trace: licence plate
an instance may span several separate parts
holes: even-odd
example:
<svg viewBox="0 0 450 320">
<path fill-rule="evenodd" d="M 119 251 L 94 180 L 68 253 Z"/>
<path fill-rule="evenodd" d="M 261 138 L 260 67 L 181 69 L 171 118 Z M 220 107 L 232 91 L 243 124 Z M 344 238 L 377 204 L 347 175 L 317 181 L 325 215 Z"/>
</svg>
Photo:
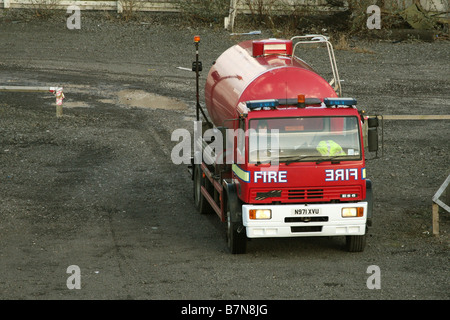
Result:
<svg viewBox="0 0 450 320">
<path fill-rule="evenodd" d="M 321 214 L 321 209 L 319 208 L 303 208 L 299 209 L 292 209 L 291 212 L 294 215 L 317 215 Z"/>
</svg>

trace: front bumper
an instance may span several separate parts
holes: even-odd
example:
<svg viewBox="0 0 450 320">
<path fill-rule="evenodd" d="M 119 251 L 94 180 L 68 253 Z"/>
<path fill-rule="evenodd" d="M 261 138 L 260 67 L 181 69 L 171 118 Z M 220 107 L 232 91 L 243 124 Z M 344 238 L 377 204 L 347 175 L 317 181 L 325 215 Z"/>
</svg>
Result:
<svg viewBox="0 0 450 320">
<path fill-rule="evenodd" d="M 315 204 L 275 205 L 242 205 L 242 216 L 243 224 L 246 228 L 247 238 L 291 237 L 332 236 L 360 235 L 364 235 L 366 231 L 367 213 L 367 202 L 359 202 L 355 203 Z M 250 219 L 250 209 L 271 209 L 271 219 L 258 220 Z M 363 217 L 342 217 L 342 208 L 348 208 L 351 207 L 363 207 Z"/>
</svg>

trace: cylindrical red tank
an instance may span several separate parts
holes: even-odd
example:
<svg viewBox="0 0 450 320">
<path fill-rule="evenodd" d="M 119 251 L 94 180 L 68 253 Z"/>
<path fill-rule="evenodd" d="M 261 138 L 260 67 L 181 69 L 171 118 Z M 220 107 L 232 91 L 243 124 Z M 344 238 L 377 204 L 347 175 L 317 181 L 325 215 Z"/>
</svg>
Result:
<svg viewBox="0 0 450 320">
<path fill-rule="evenodd" d="M 248 41 L 242 42 L 226 50 L 217 60 L 209 71 L 205 87 L 205 102 L 210 118 L 216 126 L 222 126 L 225 119 L 232 119 L 238 116 L 236 109 L 239 103 L 252 100 L 273 99 L 289 99 L 296 98 L 301 93 L 307 98 L 318 98 L 322 100 L 326 97 L 337 97 L 336 93 L 326 80 L 317 74 L 311 67 L 301 60 L 292 56 L 292 40 L 268 39 L 266 40 Z"/>
</svg>

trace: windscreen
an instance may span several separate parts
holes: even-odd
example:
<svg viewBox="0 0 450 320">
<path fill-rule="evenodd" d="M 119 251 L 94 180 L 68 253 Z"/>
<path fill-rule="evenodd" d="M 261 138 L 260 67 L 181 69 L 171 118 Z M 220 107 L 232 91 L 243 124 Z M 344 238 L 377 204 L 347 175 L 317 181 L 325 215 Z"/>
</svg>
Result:
<svg viewBox="0 0 450 320">
<path fill-rule="evenodd" d="M 249 123 L 250 128 L 249 133 L 249 163 L 263 163 L 276 161 L 281 162 L 321 161 L 334 160 L 341 161 L 361 159 L 361 146 L 358 122 L 358 118 L 353 116 L 347 116 L 343 117 L 303 117 L 252 119 Z"/>
</svg>

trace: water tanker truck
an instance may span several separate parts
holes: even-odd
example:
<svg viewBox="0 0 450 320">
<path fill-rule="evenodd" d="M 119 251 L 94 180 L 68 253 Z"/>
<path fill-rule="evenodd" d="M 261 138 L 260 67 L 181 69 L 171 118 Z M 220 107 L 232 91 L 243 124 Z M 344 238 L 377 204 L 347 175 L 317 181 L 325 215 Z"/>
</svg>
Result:
<svg viewBox="0 0 450 320">
<path fill-rule="evenodd" d="M 201 110 L 204 119 L 194 135 L 194 153 L 190 165 L 194 187 L 194 203 L 201 213 L 215 212 L 227 227 L 227 243 L 231 254 L 246 253 L 248 238 L 309 237 L 321 237 L 340 236 L 345 237 L 347 251 L 359 252 L 364 250 L 368 228 L 372 221 L 372 182 L 366 177 L 365 160 L 365 151 L 374 151 L 378 148 L 377 119 L 365 116 L 363 111 L 357 110 L 355 98 L 342 97 L 341 85 L 332 46 L 324 35 L 296 36 L 290 40 L 280 39 L 248 40 L 235 45 L 223 52 L 213 64 L 207 76 L 205 88 L 205 102 L 208 116 L 198 102 L 198 76 L 202 66 L 198 59 L 198 49 L 199 38 L 196 38 L 197 56 L 192 68 L 197 73 L 197 121 Z M 333 76 L 329 83 L 306 63 L 294 55 L 297 48 L 305 44 L 318 44 L 326 46 Z"/>
</svg>

